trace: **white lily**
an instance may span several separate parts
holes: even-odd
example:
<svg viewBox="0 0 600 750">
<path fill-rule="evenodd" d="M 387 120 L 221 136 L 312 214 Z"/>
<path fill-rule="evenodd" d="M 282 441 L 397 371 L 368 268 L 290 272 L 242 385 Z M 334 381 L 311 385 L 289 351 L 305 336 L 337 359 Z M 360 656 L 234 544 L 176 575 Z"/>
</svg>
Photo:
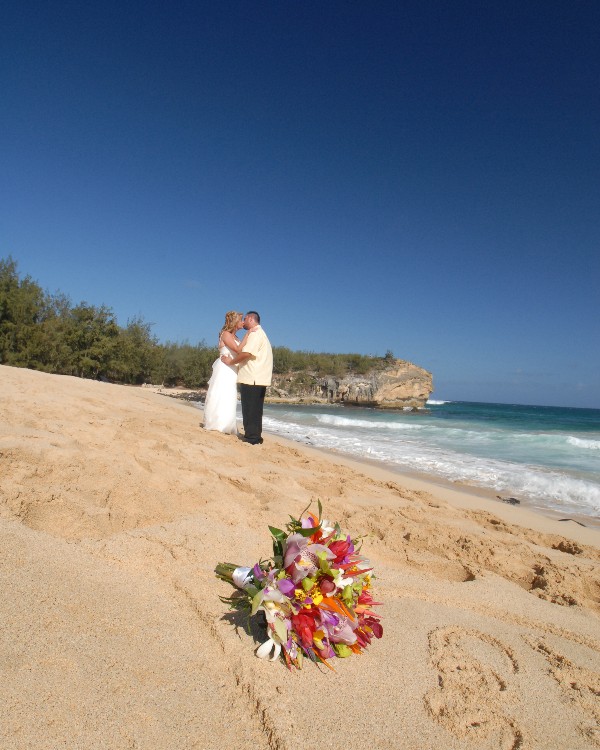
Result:
<svg viewBox="0 0 600 750">
<path fill-rule="evenodd" d="M 345 586 L 353 584 L 353 579 L 350 577 L 343 578 L 343 571 L 340 569 L 336 569 L 333 581 L 337 589 L 341 589 L 345 588 Z"/>
<path fill-rule="evenodd" d="M 271 634 L 267 641 L 260 645 L 256 652 L 257 656 L 262 659 L 267 658 L 273 649 L 273 655 L 270 660 L 273 661 L 277 660 L 281 652 L 282 647 L 288 640 L 288 630 L 291 626 L 281 609 L 275 602 L 265 601 L 259 608 L 264 612 L 268 625 L 268 632 Z"/>
<path fill-rule="evenodd" d="M 268 658 L 273 649 L 273 655 L 269 660 L 274 661 L 278 659 L 281 651 L 281 644 L 275 641 L 271 638 L 270 638 L 258 647 L 256 653 L 257 657 L 263 659 Z"/>
</svg>

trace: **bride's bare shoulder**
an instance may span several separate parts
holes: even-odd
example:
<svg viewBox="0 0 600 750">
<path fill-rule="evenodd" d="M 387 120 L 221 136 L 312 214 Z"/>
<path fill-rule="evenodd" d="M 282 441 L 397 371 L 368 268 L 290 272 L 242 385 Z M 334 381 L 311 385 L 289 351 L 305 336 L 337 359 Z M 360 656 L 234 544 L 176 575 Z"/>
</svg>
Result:
<svg viewBox="0 0 600 750">
<path fill-rule="evenodd" d="M 227 346 L 231 349 L 237 349 L 239 346 L 239 341 L 232 333 L 228 331 L 224 331 L 221 335 L 220 342 L 224 343 Z"/>
</svg>

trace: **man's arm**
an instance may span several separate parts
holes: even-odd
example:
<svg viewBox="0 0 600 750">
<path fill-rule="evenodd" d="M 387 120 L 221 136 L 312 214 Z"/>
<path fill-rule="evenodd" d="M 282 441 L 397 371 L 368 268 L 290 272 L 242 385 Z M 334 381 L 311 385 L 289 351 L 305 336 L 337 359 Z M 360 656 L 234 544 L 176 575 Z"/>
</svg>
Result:
<svg viewBox="0 0 600 750">
<path fill-rule="evenodd" d="M 241 364 L 245 363 L 249 359 L 254 358 L 254 355 L 249 352 L 240 352 L 233 358 L 228 355 L 222 355 L 221 360 L 224 364 L 229 365 Z"/>
</svg>

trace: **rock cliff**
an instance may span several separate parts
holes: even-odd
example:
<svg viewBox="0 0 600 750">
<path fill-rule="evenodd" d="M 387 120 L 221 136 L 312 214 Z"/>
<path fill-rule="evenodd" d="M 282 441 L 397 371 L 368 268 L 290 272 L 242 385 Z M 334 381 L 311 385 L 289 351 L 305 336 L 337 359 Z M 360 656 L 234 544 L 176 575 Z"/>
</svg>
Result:
<svg viewBox="0 0 600 750">
<path fill-rule="evenodd" d="M 361 405 L 382 408 L 422 408 L 433 390 L 432 374 L 424 369 L 404 360 L 391 360 L 380 367 L 376 367 L 363 375 L 350 375 L 340 378 L 329 376 L 325 378 L 306 372 L 280 374 L 273 377 L 273 383 L 266 393 L 269 401 L 312 401 Z"/>
</svg>

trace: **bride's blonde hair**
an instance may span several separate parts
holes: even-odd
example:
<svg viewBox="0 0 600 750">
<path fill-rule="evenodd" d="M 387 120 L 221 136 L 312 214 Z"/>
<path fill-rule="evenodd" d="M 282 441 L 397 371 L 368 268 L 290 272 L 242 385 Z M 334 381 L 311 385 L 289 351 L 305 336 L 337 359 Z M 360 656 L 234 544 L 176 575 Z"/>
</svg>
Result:
<svg viewBox="0 0 600 750">
<path fill-rule="evenodd" d="M 238 321 L 243 317 L 241 312 L 234 311 L 228 311 L 225 315 L 225 322 L 221 330 L 219 336 L 225 331 L 227 331 L 231 333 L 235 333 L 235 327 Z"/>
</svg>

